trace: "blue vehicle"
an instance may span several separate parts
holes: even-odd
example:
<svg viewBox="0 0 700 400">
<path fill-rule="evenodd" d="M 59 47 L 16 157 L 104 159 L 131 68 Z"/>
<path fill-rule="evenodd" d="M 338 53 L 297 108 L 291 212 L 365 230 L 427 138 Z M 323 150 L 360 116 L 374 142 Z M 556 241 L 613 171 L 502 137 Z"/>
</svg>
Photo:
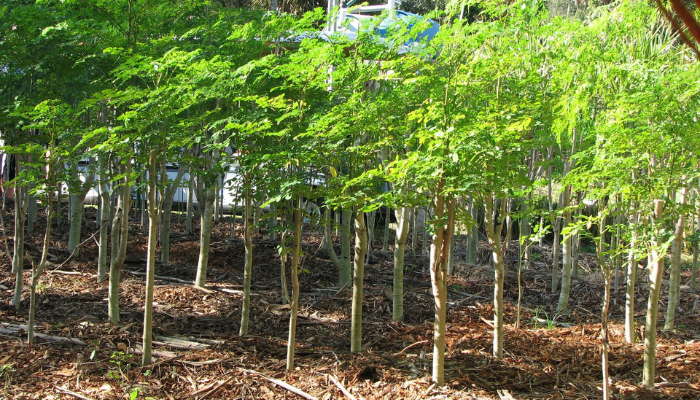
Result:
<svg viewBox="0 0 700 400">
<path fill-rule="evenodd" d="M 390 0 L 388 4 L 352 7 L 359 0 L 354 0 L 348 3 L 346 7 L 341 7 L 335 12 L 336 3 L 332 0 L 329 3 L 329 22 L 322 34 L 330 39 L 334 35 L 343 35 L 352 40 L 356 39 L 360 31 L 368 26 L 372 20 L 376 23 L 371 26 L 375 26 L 374 31 L 382 38 L 390 38 L 392 25 L 400 21 L 410 29 L 418 23 L 427 22 L 427 28 L 418 33 L 415 38 L 406 41 L 403 45 L 406 52 L 414 45 L 432 40 L 439 31 L 439 25 L 433 20 L 423 16 L 395 9 L 394 1 Z M 377 18 L 383 19 L 376 24 Z"/>
</svg>

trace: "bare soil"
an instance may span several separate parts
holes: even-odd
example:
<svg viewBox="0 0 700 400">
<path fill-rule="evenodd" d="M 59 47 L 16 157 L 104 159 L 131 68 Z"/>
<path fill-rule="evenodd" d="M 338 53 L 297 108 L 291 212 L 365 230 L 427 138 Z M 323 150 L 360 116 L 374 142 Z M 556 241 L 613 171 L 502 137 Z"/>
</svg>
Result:
<svg viewBox="0 0 700 400">
<path fill-rule="evenodd" d="M 376 260 L 365 268 L 364 329 L 364 352 L 350 354 L 350 318 L 351 290 L 338 288 L 337 273 L 321 244 L 320 228 L 306 226 L 295 371 L 284 371 L 289 310 L 282 305 L 278 243 L 258 234 L 255 239 L 252 306 L 249 336 L 238 336 L 244 256 L 240 226 L 236 226 L 236 237 L 230 241 L 231 222 L 216 222 L 212 243 L 207 291 L 186 284 L 194 279 L 198 252 L 198 235 L 187 235 L 173 217 L 171 265 L 157 267 L 154 329 L 156 358 L 151 366 L 140 366 L 139 346 L 142 340 L 146 232 L 134 219 L 121 285 L 121 323 L 107 322 L 107 282 L 96 282 L 97 247 L 93 235 L 96 231 L 94 209 L 87 209 L 80 255 L 71 257 L 66 250 L 68 222 L 56 229 L 51 243 L 52 267 L 42 277 L 38 288 L 37 331 L 47 336 L 28 346 L 23 329 L 14 335 L 9 328 L 26 324 L 29 304 L 27 289 L 19 312 L 10 305 L 15 282 L 8 257 L 0 253 L 0 333 L 0 399 L 300 399 L 295 390 L 319 399 L 351 398 L 364 399 L 589 399 L 602 398 L 600 362 L 600 312 L 603 290 L 593 255 L 582 255 L 580 277 L 573 281 L 569 315 L 554 315 L 557 296 L 550 294 L 551 261 L 549 246 L 533 248 L 533 264 L 523 271 L 523 306 L 520 329 L 516 329 L 517 277 L 517 250 L 508 251 L 505 359 L 492 358 L 492 272 L 487 245 L 480 246 L 480 265 L 469 268 L 457 263 L 459 273 L 449 278 L 450 291 L 447 328 L 446 387 L 431 385 L 433 306 L 426 258 L 409 250 L 406 261 L 405 318 L 401 324 L 391 321 L 392 255 L 380 251 L 381 232 L 377 234 Z M 612 306 L 610 370 L 616 399 L 700 399 L 700 295 L 683 286 L 676 332 L 659 332 L 657 356 L 658 387 L 650 391 L 641 387 L 642 344 L 626 345 L 622 333 L 624 290 L 622 278 Z M 643 325 L 647 291 L 644 276 L 637 290 L 637 321 Z M 40 220 L 35 232 L 28 237 L 28 252 L 38 260 L 43 228 Z M 179 346 L 175 337 L 196 344 L 193 348 Z M 5 217 L 5 227 L 11 232 L 12 218 Z M 29 284 L 29 271 L 25 271 L 25 285 Z M 661 313 L 667 300 L 662 296 Z M 69 342 L 57 338 L 78 339 Z"/>
</svg>

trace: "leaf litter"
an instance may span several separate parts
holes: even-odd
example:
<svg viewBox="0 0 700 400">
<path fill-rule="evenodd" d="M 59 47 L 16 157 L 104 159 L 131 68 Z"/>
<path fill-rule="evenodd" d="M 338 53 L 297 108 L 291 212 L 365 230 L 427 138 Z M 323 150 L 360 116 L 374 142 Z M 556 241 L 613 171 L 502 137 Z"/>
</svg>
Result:
<svg viewBox="0 0 700 400">
<path fill-rule="evenodd" d="M 595 258 L 583 253 L 581 278 L 572 281 L 571 314 L 555 315 L 556 298 L 548 288 L 552 264 L 548 247 L 534 247 L 540 258 L 523 272 L 523 307 L 520 330 L 515 328 L 517 292 L 517 249 L 507 256 L 505 357 L 501 361 L 492 357 L 492 272 L 488 263 L 488 245 L 480 244 L 480 265 L 469 268 L 457 263 L 459 273 L 449 278 L 448 321 L 446 347 L 446 387 L 431 384 L 433 306 L 426 258 L 406 250 L 405 321 L 395 324 L 391 318 L 392 256 L 375 249 L 375 260 L 366 266 L 362 354 L 349 353 L 351 290 L 337 287 L 337 273 L 321 244 L 319 228 L 308 227 L 304 239 L 304 272 L 300 276 L 301 287 L 295 371 L 286 372 L 285 363 L 289 310 L 281 301 L 277 243 L 259 235 L 255 239 L 251 317 L 248 337 L 238 336 L 242 291 L 244 253 L 239 226 L 235 238 L 229 239 L 230 222 L 215 223 L 206 291 L 188 284 L 195 278 L 199 236 L 185 234 L 182 224 L 173 223 L 172 265 L 156 267 L 153 365 L 140 366 L 145 264 L 145 231 L 134 224 L 121 284 L 121 323 L 107 322 L 107 282 L 96 283 L 97 248 L 93 240 L 86 242 L 81 254 L 41 278 L 38 291 L 37 332 L 42 334 L 31 347 L 25 343 L 28 293 L 23 294 L 20 312 L 10 306 L 14 281 L 8 257 L 0 256 L 0 399 L 294 399 L 593 399 L 602 397 L 600 362 L 600 309 L 603 285 L 595 279 Z M 624 286 L 613 297 L 610 330 L 611 337 L 610 372 L 615 397 L 629 399 L 700 399 L 700 296 L 686 288 L 682 292 L 676 332 L 659 332 L 657 355 L 658 384 L 652 391 L 641 387 L 642 345 L 623 342 Z M 59 229 L 53 235 L 52 250 L 60 265 L 68 256 Z M 637 293 L 637 323 L 643 325 L 647 289 L 642 278 Z M 40 249 L 41 233 L 27 236 L 30 252 Z M 96 229 L 94 222 L 85 223 L 83 235 L 87 239 Z"/>
</svg>

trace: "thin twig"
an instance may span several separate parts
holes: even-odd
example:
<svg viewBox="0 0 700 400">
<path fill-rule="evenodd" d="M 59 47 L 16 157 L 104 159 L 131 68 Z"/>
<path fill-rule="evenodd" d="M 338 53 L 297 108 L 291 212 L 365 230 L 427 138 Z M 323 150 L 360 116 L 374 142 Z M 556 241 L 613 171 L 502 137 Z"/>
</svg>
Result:
<svg viewBox="0 0 700 400">
<path fill-rule="evenodd" d="M 69 261 L 70 261 L 75 254 L 78 249 L 84 244 L 95 237 L 101 230 L 102 228 L 96 232 L 78 245 L 68 257 L 68 258 L 54 269 L 53 268 L 52 272 L 61 268 Z"/>
<path fill-rule="evenodd" d="M 283 381 L 269 377 L 263 374 L 256 371 L 240 368 L 241 371 L 251 373 L 260 376 L 274 384 L 283 388 L 291 392 L 309 400 L 318 400 L 317 398 Z"/>
<path fill-rule="evenodd" d="M 406 347 L 399 352 L 397 353 L 392 354 L 395 356 L 396 356 L 400 355 L 404 353 L 408 350 L 414 347 L 424 344 L 428 343 L 428 340 L 424 340 L 417 342 L 410 345 Z"/>
<path fill-rule="evenodd" d="M 61 388 L 57 386 L 56 385 L 55 390 L 64 394 L 69 395 L 82 400 L 94 400 L 91 398 L 83 395 L 66 389 Z"/>
<path fill-rule="evenodd" d="M 352 400 L 356 400 L 356 397 L 349 392 L 339 381 L 337 378 L 332 375 L 328 374 L 328 378 L 338 387 L 345 396 Z"/>
<path fill-rule="evenodd" d="M 234 377 L 233 375 L 223 381 L 218 382 L 212 389 L 205 394 L 199 398 L 199 400 L 203 400 L 209 396 L 214 394 L 224 386 L 228 384 Z"/>
</svg>

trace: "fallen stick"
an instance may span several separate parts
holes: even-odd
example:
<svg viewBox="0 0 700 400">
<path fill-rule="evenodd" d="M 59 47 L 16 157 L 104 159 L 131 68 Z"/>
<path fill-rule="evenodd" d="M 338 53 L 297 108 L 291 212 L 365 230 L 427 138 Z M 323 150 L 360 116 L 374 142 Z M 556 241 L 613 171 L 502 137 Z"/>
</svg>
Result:
<svg viewBox="0 0 700 400">
<path fill-rule="evenodd" d="M 245 291 L 232 289 L 224 288 L 216 288 L 216 290 L 226 293 L 233 294 L 243 295 Z M 260 294 L 258 293 L 250 293 L 251 296 L 257 296 Z"/>
<path fill-rule="evenodd" d="M 493 321 L 487 320 L 486 318 L 482 317 L 480 317 L 480 320 L 488 325 L 492 328 L 494 328 L 494 326 Z"/>
<path fill-rule="evenodd" d="M 437 384 L 433 383 L 427 388 L 428 389 L 423 392 L 422 397 L 424 397 L 428 396 L 435 387 L 436 385 Z"/>
<path fill-rule="evenodd" d="M 54 336 L 35 332 L 34 335 L 35 337 L 50 341 L 64 342 L 71 343 L 75 345 L 84 346 L 86 346 L 86 343 L 81 340 L 76 338 L 64 337 Z"/>
<path fill-rule="evenodd" d="M 209 344 L 201 343 L 195 341 L 191 341 L 185 338 L 171 337 L 156 335 L 155 339 L 167 343 L 172 343 L 178 345 L 187 346 L 193 348 L 205 348 L 209 347 Z"/>
<path fill-rule="evenodd" d="M 203 287 L 196 286 L 193 281 L 182 280 L 182 279 L 171 277 L 156 275 L 155 274 L 154 279 L 159 280 L 165 281 L 172 282 L 176 284 L 181 284 L 189 286 L 193 288 L 204 292 L 208 294 L 214 293 L 214 291 Z M 146 272 L 126 271 L 130 274 L 137 276 L 146 276 Z"/>
<path fill-rule="evenodd" d="M 202 366 L 220 363 L 223 361 L 220 359 L 213 359 L 215 360 L 199 361 L 194 361 L 178 360 L 174 361 L 179 364 L 185 365 L 196 366 Z"/>
<path fill-rule="evenodd" d="M 67 271 L 59 270 L 55 269 L 57 270 L 53 270 L 47 271 L 51 274 L 73 275 L 80 276 L 90 276 L 91 274 L 84 273 L 75 271 Z"/>
<path fill-rule="evenodd" d="M 274 384 L 283 388 L 291 392 L 309 400 L 318 400 L 317 398 L 289 384 L 283 381 L 272 378 L 265 375 L 256 371 L 240 368 L 239 370 L 260 376 Z"/>
<path fill-rule="evenodd" d="M 154 275 L 154 278 L 160 280 L 168 281 L 192 285 L 194 281 L 183 280 L 178 278 L 163 276 L 158 275 Z M 146 272 L 130 271 L 126 271 L 129 273 L 133 275 L 140 276 L 146 276 Z"/>
<path fill-rule="evenodd" d="M 428 340 L 424 340 L 417 342 L 410 345 L 406 347 L 399 352 L 398 353 L 394 353 L 393 356 L 397 356 L 402 354 L 406 352 L 408 350 L 414 347 L 424 344 L 428 343 Z"/>
<path fill-rule="evenodd" d="M 152 345 L 157 345 L 164 346 L 179 350 L 202 350 L 208 348 L 209 346 L 204 344 L 196 343 L 189 344 L 185 343 L 166 342 L 158 341 L 152 341 Z"/>
<path fill-rule="evenodd" d="M 84 346 L 87 344 L 81 340 L 76 338 L 64 337 L 49 335 L 35 332 L 34 336 L 41 339 L 49 341 L 63 342 L 70 343 L 75 345 Z M 6 323 L 0 323 L 0 334 L 9 335 L 24 335 L 27 330 L 27 325 L 17 325 Z M 35 330 L 39 327 L 35 326 Z"/>
<path fill-rule="evenodd" d="M 94 400 L 91 398 L 72 391 L 65 389 L 56 386 L 55 389 L 57 391 L 64 394 L 69 395 L 82 400 Z"/>
<path fill-rule="evenodd" d="M 173 359 L 180 357 L 175 353 L 164 351 L 160 351 L 152 350 L 151 354 L 155 357 L 163 358 L 166 359 L 162 361 L 169 361 Z M 132 348 L 134 349 L 129 349 L 128 353 L 130 354 L 141 355 L 143 354 L 143 350 L 138 348 Z"/>
<path fill-rule="evenodd" d="M 218 382 L 212 389 L 198 399 L 200 400 L 204 399 L 214 394 L 224 386 L 228 384 L 228 383 L 235 377 L 231 376 L 230 377 L 223 381 Z"/>
<path fill-rule="evenodd" d="M 352 400 L 356 400 L 356 397 L 351 394 L 339 381 L 339 380 L 332 375 L 328 374 L 328 378 L 338 387 L 345 396 Z"/>
</svg>

